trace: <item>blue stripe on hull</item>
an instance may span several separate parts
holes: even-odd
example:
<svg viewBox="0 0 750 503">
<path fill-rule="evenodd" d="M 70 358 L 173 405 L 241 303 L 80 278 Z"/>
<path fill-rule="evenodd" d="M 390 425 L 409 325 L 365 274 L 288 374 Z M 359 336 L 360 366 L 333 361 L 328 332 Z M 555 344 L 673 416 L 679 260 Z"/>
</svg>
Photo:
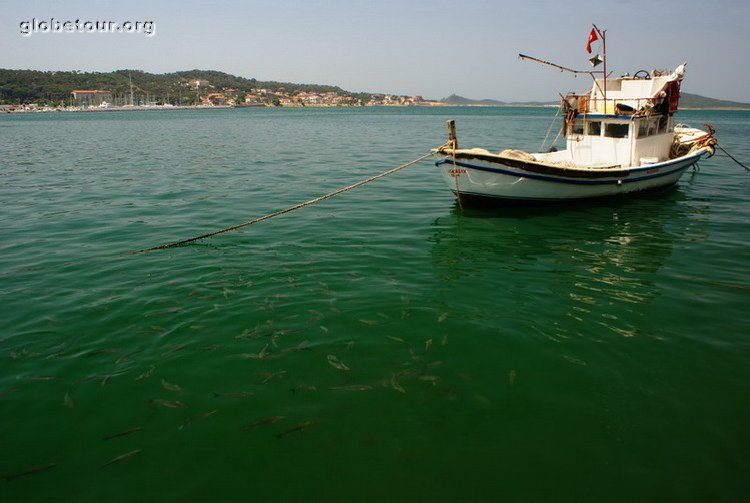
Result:
<svg viewBox="0 0 750 503">
<path fill-rule="evenodd" d="M 703 154 L 699 154 L 693 159 L 682 159 L 667 163 L 646 167 L 638 167 L 632 171 L 646 171 L 663 168 L 675 164 L 680 164 L 689 160 L 684 166 L 680 166 L 666 171 L 644 176 L 634 177 L 611 178 L 605 180 L 569 178 L 558 177 L 542 175 L 525 171 L 514 171 L 510 169 L 498 168 L 467 163 L 462 161 L 456 161 L 445 159 L 434 162 L 437 167 L 446 164 L 488 172 L 558 183 L 581 185 L 606 185 L 632 183 L 667 176 L 685 170 L 695 164 Z"/>
</svg>

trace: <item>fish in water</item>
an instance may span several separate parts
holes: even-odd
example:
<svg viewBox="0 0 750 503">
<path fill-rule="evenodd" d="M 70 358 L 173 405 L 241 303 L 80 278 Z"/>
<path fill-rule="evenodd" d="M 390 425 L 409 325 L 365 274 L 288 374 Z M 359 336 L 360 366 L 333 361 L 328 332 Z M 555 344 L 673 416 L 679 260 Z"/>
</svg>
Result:
<svg viewBox="0 0 750 503">
<path fill-rule="evenodd" d="M 127 353 L 121 356 L 116 360 L 115 364 L 119 365 L 123 362 L 128 358 L 133 355 L 143 351 L 143 349 L 139 349 Z"/>
<path fill-rule="evenodd" d="M 178 401 L 159 399 L 151 399 L 151 401 L 157 404 L 167 408 L 183 408 L 187 406 L 183 403 Z"/>
<path fill-rule="evenodd" d="M 291 389 L 292 392 L 295 393 L 299 391 L 317 391 L 317 387 L 314 385 L 305 384 L 301 384 Z"/>
<path fill-rule="evenodd" d="M 446 312 L 444 312 L 440 314 L 437 321 L 440 323 L 444 322 L 448 317 L 448 313 Z"/>
<path fill-rule="evenodd" d="M 71 352 L 71 349 L 67 347 L 63 347 L 63 348 L 53 352 L 46 356 L 46 359 L 54 359 L 69 353 Z"/>
<path fill-rule="evenodd" d="M 51 463 L 44 465 L 20 472 L 3 476 L 8 481 L 21 477 L 35 474 L 46 471 L 57 466 L 57 463 Z"/>
<path fill-rule="evenodd" d="M 140 427 L 136 427 L 132 428 L 103 437 L 103 440 L 109 440 L 120 437 L 125 436 L 141 431 L 143 429 Z"/>
<path fill-rule="evenodd" d="M 488 405 L 490 405 L 492 402 L 485 396 L 480 394 L 476 394 L 475 393 L 474 398 L 481 403 Z"/>
<path fill-rule="evenodd" d="M 155 366 L 151 365 L 147 370 L 135 378 L 135 380 L 139 380 L 147 378 L 151 376 L 155 370 Z"/>
<path fill-rule="evenodd" d="M 391 377 L 390 383 L 391 387 L 397 391 L 401 393 L 406 393 L 405 389 L 401 386 L 395 374 Z"/>
<path fill-rule="evenodd" d="M 21 351 L 12 350 L 10 354 L 12 359 L 20 359 L 30 357 L 34 357 L 42 355 L 40 354 L 42 353 L 35 352 L 31 352 L 25 349 Z"/>
<path fill-rule="evenodd" d="M 305 422 L 278 433 L 275 438 L 279 439 L 291 433 L 303 431 L 307 429 L 312 426 L 313 422 L 311 421 L 305 421 Z"/>
<path fill-rule="evenodd" d="M 256 328 L 256 329 L 252 331 L 246 330 L 240 335 L 235 336 L 236 339 L 250 339 L 259 338 L 271 335 L 270 332 L 263 331 Z"/>
<path fill-rule="evenodd" d="M 68 408 L 74 408 L 74 404 L 72 398 L 68 392 L 66 392 L 64 398 L 63 405 Z"/>
<path fill-rule="evenodd" d="M 169 391 L 175 392 L 182 393 L 184 392 L 183 388 L 178 385 L 169 383 L 165 379 L 161 378 L 161 384 L 163 388 Z"/>
<path fill-rule="evenodd" d="M 101 466 L 102 469 L 113 464 L 118 463 L 131 457 L 143 451 L 140 449 L 135 449 L 135 450 L 125 453 L 114 458 Z"/>
<path fill-rule="evenodd" d="M 587 364 L 586 362 L 580 359 L 566 355 L 564 355 L 563 358 L 572 363 L 577 365 L 586 366 Z"/>
<path fill-rule="evenodd" d="M 334 355 L 327 355 L 327 360 L 330 365 L 339 370 L 345 371 L 349 371 L 350 369 L 348 366 L 343 363 Z"/>
<path fill-rule="evenodd" d="M 298 351 L 309 350 L 311 346 L 311 344 L 309 340 L 304 340 L 295 346 L 289 349 L 289 351 Z"/>
<path fill-rule="evenodd" d="M 260 373 L 259 375 L 265 376 L 264 377 L 264 378 L 261 382 L 261 384 L 266 384 L 270 381 L 274 379 L 283 377 L 287 372 L 285 370 L 281 370 L 283 371 L 279 371 L 270 373 Z"/>
<path fill-rule="evenodd" d="M 101 354 L 111 353 L 119 351 L 119 349 L 115 348 L 102 348 L 104 349 L 100 349 L 92 350 L 85 354 L 87 357 L 100 355 Z"/>
<path fill-rule="evenodd" d="M 212 392 L 215 398 L 223 397 L 232 398 L 247 398 L 255 395 L 255 393 L 250 391 L 240 390 L 241 391 L 225 392 Z"/>
<path fill-rule="evenodd" d="M 272 424 L 285 419 L 287 416 L 276 416 L 272 416 L 254 421 L 243 426 L 246 428 L 252 428 L 265 425 Z"/>
<path fill-rule="evenodd" d="M 160 355 L 163 357 L 165 357 L 187 346 L 187 344 L 167 344 L 162 347 L 169 349 Z"/>
<path fill-rule="evenodd" d="M 425 352 L 427 352 L 431 346 L 433 342 L 433 341 L 430 337 L 425 343 Z"/>
<path fill-rule="evenodd" d="M 337 386 L 329 387 L 330 390 L 347 391 L 365 391 L 373 389 L 373 387 L 369 385 L 359 385 L 355 384 L 353 385 L 349 385 Z"/>
<path fill-rule="evenodd" d="M 439 379 L 438 376 L 432 375 L 422 375 L 418 376 L 419 380 L 430 383 L 434 385 L 436 384 Z"/>
<path fill-rule="evenodd" d="M 59 378 L 58 376 L 48 375 L 29 375 L 31 376 L 26 376 L 26 380 L 33 381 L 50 381 L 55 380 Z"/>
<path fill-rule="evenodd" d="M 268 344 L 266 344 L 259 353 L 255 354 L 251 353 L 245 353 L 238 355 L 242 358 L 251 359 L 255 359 L 260 360 L 265 358 L 267 354 Z"/>
<path fill-rule="evenodd" d="M 517 373 L 515 369 L 511 369 L 509 372 L 508 377 L 508 382 L 510 386 L 513 386 L 515 383 L 517 375 Z"/>
<path fill-rule="evenodd" d="M 360 322 L 369 325 L 378 325 L 384 323 L 384 321 L 383 320 L 363 319 L 359 319 Z"/>
<path fill-rule="evenodd" d="M 213 410 L 207 412 L 195 414 L 191 416 L 178 426 L 178 429 L 181 430 L 195 421 L 205 419 L 211 417 L 216 414 L 217 410 Z"/>
</svg>

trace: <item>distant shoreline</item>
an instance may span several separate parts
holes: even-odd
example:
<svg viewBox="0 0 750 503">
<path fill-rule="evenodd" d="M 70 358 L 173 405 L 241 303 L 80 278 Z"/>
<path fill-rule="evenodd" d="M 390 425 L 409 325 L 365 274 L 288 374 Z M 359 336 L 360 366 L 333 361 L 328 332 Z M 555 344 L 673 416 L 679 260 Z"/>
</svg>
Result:
<svg viewBox="0 0 750 503">
<path fill-rule="evenodd" d="M 287 106 L 242 106 L 216 105 L 212 106 L 200 105 L 191 106 L 187 105 L 183 106 L 137 106 L 76 108 L 72 107 L 62 108 L 43 107 L 37 108 L 26 108 L 22 105 L 0 105 L 0 113 L 16 114 L 21 113 L 54 113 L 58 112 L 73 113 L 139 112 L 155 111 L 188 110 L 242 109 L 249 108 L 292 109 L 351 108 L 458 108 L 462 107 L 481 108 L 555 108 L 559 106 L 551 104 L 543 105 L 521 104 L 454 104 L 442 102 L 425 102 L 425 104 L 413 105 L 323 105 Z M 750 111 L 750 107 L 746 108 L 732 107 L 684 107 L 679 110 L 686 111 Z"/>
<path fill-rule="evenodd" d="M 455 94 L 435 99 L 426 99 L 420 95 L 400 95 L 387 93 L 357 92 L 346 91 L 338 86 L 269 81 L 260 81 L 211 70 L 192 70 L 161 74 L 154 74 L 137 70 L 119 70 L 103 73 L 95 72 L 16 70 L 0 68 L 0 87 L 4 90 L 0 99 L 0 111 L 18 111 L 55 110 L 76 111 L 88 107 L 85 111 L 91 111 L 104 102 L 106 110 L 95 111 L 120 111 L 140 109 L 193 109 L 232 106 L 264 107 L 406 106 L 439 107 L 455 106 L 508 107 L 559 107 L 559 100 L 506 101 L 497 99 L 473 99 Z M 750 110 L 750 103 L 711 98 L 680 91 L 680 103 L 682 110 Z"/>
</svg>

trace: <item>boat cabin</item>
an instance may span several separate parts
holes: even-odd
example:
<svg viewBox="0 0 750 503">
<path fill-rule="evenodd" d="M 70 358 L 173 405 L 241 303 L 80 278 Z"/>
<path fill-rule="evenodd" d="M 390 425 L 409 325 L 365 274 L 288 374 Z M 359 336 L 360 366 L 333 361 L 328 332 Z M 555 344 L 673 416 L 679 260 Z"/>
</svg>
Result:
<svg viewBox="0 0 750 503">
<path fill-rule="evenodd" d="M 680 83 L 684 74 L 684 64 L 670 74 L 654 72 L 653 76 L 641 71 L 634 76 L 626 76 L 615 79 L 596 79 L 589 93 L 584 95 L 569 94 L 563 101 L 566 112 L 564 129 L 567 139 L 567 147 L 565 151 L 551 153 L 544 156 L 549 161 L 568 162 L 591 167 L 626 167 L 647 165 L 668 160 L 674 137 L 674 113 L 678 107 Z"/>
<path fill-rule="evenodd" d="M 596 114 L 578 114 L 567 126 L 567 149 L 570 155 L 570 161 L 583 165 L 600 165 L 628 167 L 655 163 L 667 160 L 674 137 L 674 122 L 672 116 L 627 116 Z"/>
</svg>

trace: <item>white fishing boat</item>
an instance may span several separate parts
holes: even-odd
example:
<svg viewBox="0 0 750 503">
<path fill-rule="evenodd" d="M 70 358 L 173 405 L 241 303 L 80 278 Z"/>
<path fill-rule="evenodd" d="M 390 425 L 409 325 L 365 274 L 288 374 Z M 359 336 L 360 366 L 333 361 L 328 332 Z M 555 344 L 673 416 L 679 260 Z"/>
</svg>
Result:
<svg viewBox="0 0 750 503">
<path fill-rule="evenodd" d="M 681 83 L 685 73 L 685 63 L 670 71 L 641 71 L 617 78 L 607 78 L 605 34 L 595 27 L 592 31 L 602 41 L 605 56 L 601 58 L 597 55 L 591 59 L 592 65 L 604 62 L 604 72 L 577 71 L 524 55 L 519 56 L 572 72 L 590 74 L 594 80 L 591 89 L 583 94 L 569 94 L 562 98 L 561 107 L 563 114 L 562 134 L 566 137 L 566 149 L 532 153 L 511 149 L 495 153 L 482 148 L 459 148 L 454 121 L 448 121 L 449 142 L 434 151 L 443 158 L 436 162 L 450 188 L 461 202 L 499 202 L 503 203 L 556 202 L 617 196 L 673 186 L 683 173 L 704 157 L 713 155 L 715 143 L 713 128 L 707 125 L 708 132 L 676 124 L 674 116 L 678 109 Z"/>
</svg>

